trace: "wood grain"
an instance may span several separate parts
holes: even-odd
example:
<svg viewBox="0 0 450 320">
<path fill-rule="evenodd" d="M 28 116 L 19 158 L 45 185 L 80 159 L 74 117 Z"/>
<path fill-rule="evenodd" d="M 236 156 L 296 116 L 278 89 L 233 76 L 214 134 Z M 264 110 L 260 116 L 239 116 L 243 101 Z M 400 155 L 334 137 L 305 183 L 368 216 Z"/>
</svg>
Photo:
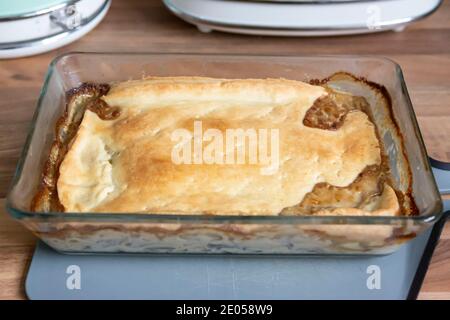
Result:
<svg viewBox="0 0 450 320">
<path fill-rule="evenodd" d="M 196 28 L 174 17 L 156 0 L 141 1 L 137 0 L 127 1 L 115 0 L 110 11 L 103 22 L 93 31 L 75 43 L 49 53 L 33 57 L 11 60 L 0 60 L 0 199 L 5 197 L 31 121 L 39 92 L 49 63 L 57 55 L 68 51 L 167 52 L 239 53 L 298 55 L 339 54 L 361 54 L 385 56 L 394 60 L 402 66 L 413 103 L 429 153 L 435 157 L 450 161 L 450 1 L 445 1 L 435 14 L 411 26 L 401 33 L 391 32 L 359 36 L 311 38 L 290 38 L 235 35 L 215 32 L 208 34 L 199 33 Z M 31 256 L 35 241 L 35 237 L 8 216 L 2 199 L 0 203 L 0 299 L 25 299 L 23 287 L 24 278 Z M 433 259 L 420 295 L 421 299 L 450 299 L 450 226 L 447 224 Z"/>
</svg>

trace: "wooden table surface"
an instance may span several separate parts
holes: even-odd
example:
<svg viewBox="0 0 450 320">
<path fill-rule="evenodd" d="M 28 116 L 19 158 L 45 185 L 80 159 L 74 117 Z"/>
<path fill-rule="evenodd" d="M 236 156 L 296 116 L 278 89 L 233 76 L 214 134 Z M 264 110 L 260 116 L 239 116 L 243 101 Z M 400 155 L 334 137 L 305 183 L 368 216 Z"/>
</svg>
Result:
<svg viewBox="0 0 450 320">
<path fill-rule="evenodd" d="M 446 1 L 436 13 L 398 33 L 390 32 L 371 35 L 315 38 L 294 38 L 250 36 L 216 33 L 204 34 L 170 14 L 158 0 L 134 1 L 114 0 L 111 8 L 104 21 L 94 30 L 79 41 L 55 51 L 33 57 L 11 60 L 0 60 L 0 299 L 24 299 L 24 279 L 36 241 L 33 235 L 9 217 L 5 209 L 5 198 L 20 153 L 23 146 L 48 64 L 57 55 L 68 51 L 173 52 L 232 53 L 300 55 L 333 54 L 365 54 L 389 57 L 402 66 L 420 125 L 429 153 L 438 158 L 450 160 L 450 1 Z M 450 224 L 447 224 L 435 253 L 420 295 L 421 299 L 450 299 Z"/>
</svg>

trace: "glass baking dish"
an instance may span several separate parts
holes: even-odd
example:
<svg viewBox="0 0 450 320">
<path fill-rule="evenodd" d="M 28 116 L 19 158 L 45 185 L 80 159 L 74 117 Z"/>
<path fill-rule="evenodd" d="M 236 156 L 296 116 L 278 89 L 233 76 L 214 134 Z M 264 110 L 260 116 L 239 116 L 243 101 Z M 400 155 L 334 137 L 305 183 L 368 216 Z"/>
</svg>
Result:
<svg viewBox="0 0 450 320">
<path fill-rule="evenodd" d="M 54 249 L 66 253 L 209 253 L 269 254 L 385 254 L 393 252 L 399 245 L 413 238 L 434 224 L 442 215 L 442 205 L 408 94 L 400 67 L 389 59 L 360 56 L 326 56 L 314 57 L 226 55 L 149 53 L 70 53 L 58 57 L 51 63 L 42 89 L 30 131 L 21 156 L 7 201 L 7 209 L 14 217 Z M 166 76 L 204 76 L 224 78 L 284 78 L 300 80 L 323 79 L 339 71 L 344 71 L 383 85 L 391 96 L 392 112 L 401 133 L 405 137 L 403 150 L 387 129 L 382 137 L 391 166 L 395 166 L 406 155 L 410 165 L 412 181 L 412 192 L 419 212 L 417 216 L 237 216 L 177 215 L 93 213 L 30 212 L 29 206 L 40 180 L 43 166 L 48 156 L 49 149 L 54 138 L 55 123 L 65 109 L 66 91 L 85 82 L 101 83 L 140 78 L 147 75 Z M 399 170 L 393 169 L 395 183 L 402 184 L 402 175 Z M 355 94 L 361 94 L 360 89 L 344 85 L 346 91 L 356 90 Z"/>
</svg>

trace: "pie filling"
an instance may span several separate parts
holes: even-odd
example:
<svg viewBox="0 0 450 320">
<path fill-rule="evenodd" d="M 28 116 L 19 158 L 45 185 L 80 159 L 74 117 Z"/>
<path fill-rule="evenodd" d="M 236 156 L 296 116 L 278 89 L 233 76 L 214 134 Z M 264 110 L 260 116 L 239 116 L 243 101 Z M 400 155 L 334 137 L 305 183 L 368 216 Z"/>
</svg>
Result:
<svg viewBox="0 0 450 320">
<path fill-rule="evenodd" d="M 370 111 L 370 106 L 364 98 L 333 90 L 324 83 L 312 85 L 297 81 L 278 79 L 229 80 L 194 77 L 176 77 L 172 78 L 152 78 L 109 85 L 85 84 L 68 92 L 66 111 L 56 126 L 56 137 L 45 165 L 39 189 L 31 204 L 32 211 L 53 212 L 103 212 L 176 214 L 257 215 L 411 215 L 417 213 L 411 195 L 394 189 L 386 156 Z M 259 149 L 252 163 L 250 151 L 250 135 L 245 137 L 245 155 L 241 160 L 234 154 L 228 158 L 230 150 L 226 148 L 226 129 L 238 129 L 258 135 L 258 142 L 267 141 L 266 156 L 278 150 L 277 166 L 269 173 L 261 171 L 270 164 L 257 162 L 263 152 Z M 192 132 L 192 145 L 190 162 L 174 161 L 174 132 Z M 202 133 L 201 147 L 202 159 L 195 150 L 195 131 L 199 125 Z M 211 154 L 214 161 L 205 161 L 206 149 L 211 150 L 212 140 L 219 143 Z M 276 141 L 267 136 L 274 132 L 278 133 Z M 215 139 L 205 137 L 206 132 L 215 134 Z M 218 157 L 220 149 L 224 158 Z M 259 139 L 265 131 L 264 139 Z"/>
</svg>

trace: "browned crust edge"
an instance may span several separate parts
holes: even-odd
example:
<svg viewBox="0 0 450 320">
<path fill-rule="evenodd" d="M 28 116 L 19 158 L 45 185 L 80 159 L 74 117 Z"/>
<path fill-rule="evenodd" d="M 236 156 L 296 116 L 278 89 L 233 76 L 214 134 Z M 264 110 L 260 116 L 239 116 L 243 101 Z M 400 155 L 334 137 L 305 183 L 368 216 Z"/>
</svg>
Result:
<svg viewBox="0 0 450 320">
<path fill-rule="evenodd" d="M 66 92 L 66 106 L 63 114 L 57 121 L 55 127 L 55 137 L 50 149 L 48 158 L 44 165 L 38 189 L 30 204 L 31 211 L 36 212 L 64 212 L 64 208 L 59 200 L 56 186 L 59 175 L 59 167 L 67 152 L 69 144 L 74 137 L 82 120 L 82 115 L 76 119 L 78 113 L 84 113 L 89 103 L 106 94 L 111 87 L 107 84 L 82 83 L 79 87 L 73 88 Z M 72 110 L 77 99 L 84 99 L 86 100 L 80 110 Z"/>
<path fill-rule="evenodd" d="M 412 187 L 413 183 L 413 177 L 409 160 L 406 151 L 403 134 L 402 134 L 393 110 L 392 99 L 388 91 L 385 86 L 371 81 L 364 77 L 359 77 L 345 71 L 339 71 L 326 78 L 322 79 L 312 79 L 308 82 L 313 85 L 325 85 L 334 77 L 340 75 L 350 76 L 353 80 L 361 82 L 368 86 L 380 94 L 385 99 L 388 112 L 394 126 L 397 135 L 400 139 L 401 149 L 402 154 L 408 164 L 406 169 L 409 178 L 409 182 L 408 187 L 406 192 L 401 192 L 395 188 L 393 188 L 396 194 L 399 199 L 400 203 L 405 203 L 403 197 L 408 197 L 410 204 L 410 211 L 409 215 L 414 216 L 419 215 L 419 210 L 414 199 Z M 383 141 L 379 139 L 380 143 Z M 378 129 L 377 134 L 378 136 Z"/>
</svg>

